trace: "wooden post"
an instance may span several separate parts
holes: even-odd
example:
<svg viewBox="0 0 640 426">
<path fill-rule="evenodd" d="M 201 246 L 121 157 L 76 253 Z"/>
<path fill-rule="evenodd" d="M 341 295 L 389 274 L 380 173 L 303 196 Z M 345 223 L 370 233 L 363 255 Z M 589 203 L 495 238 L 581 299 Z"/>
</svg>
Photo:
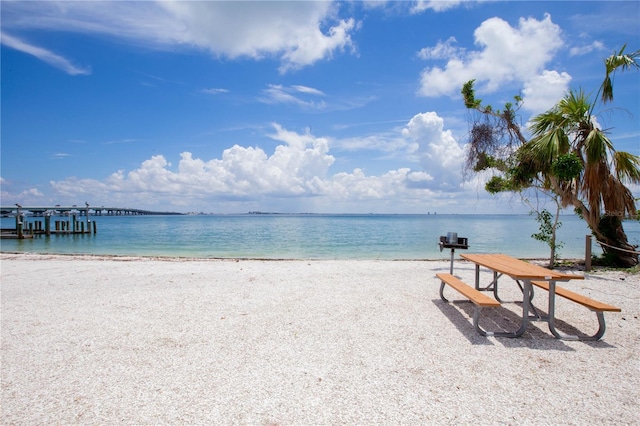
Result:
<svg viewBox="0 0 640 426">
<path fill-rule="evenodd" d="M 17 226 L 17 234 L 20 239 L 24 238 L 23 229 L 23 223 L 21 219 L 18 219 Z"/>
<path fill-rule="evenodd" d="M 48 236 L 50 236 L 51 232 L 51 216 L 48 214 L 46 214 L 45 217 L 45 234 Z"/>
<path fill-rule="evenodd" d="M 97 228 L 96 221 L 93 221 L 93 233 L 96 234 L 97 232 Z"/>
<path fill-rule="evenodd" d="M 590 271 L 591 269 L 592 244 L 591 243 L 592 239 L 592 235 L 586 235 L 585 244 L 585 271 Z"/>
</svg>

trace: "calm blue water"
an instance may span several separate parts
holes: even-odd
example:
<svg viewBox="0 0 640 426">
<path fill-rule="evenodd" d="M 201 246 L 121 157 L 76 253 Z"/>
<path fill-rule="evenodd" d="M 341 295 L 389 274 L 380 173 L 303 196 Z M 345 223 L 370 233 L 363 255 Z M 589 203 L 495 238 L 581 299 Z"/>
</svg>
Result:
<svg viewBox="0 0 640 426">
<path fill-rule="evenodd" d="M 524 215 L 249 215 L 217 215 L 213 216 L 102 216 L 90 217 L 97 222 L 97 235 L 62 235 L 24 240 L 0 240 L 0 251 L 7 252 L 193 257 L 202 258 L 331 259 L 448 259 L 451 251 L 440 252 L 438 245 L 439 236 L 452 232 L 469 239 L 469 252 L 502 252 L 525 258 L 546 258 L 549 254 L 548 246 L 531 238 L 531 234 L 538 232 L 538 225 L 533 216 Z M 562 216 L 562 226 L 559 230 L 559 240 L 565 243 L 559 252 L 561 258 L 584 258 L 585 236 L 590 233 L 583 221 L 573 215 Z M 624 226 L 631 243 L 640 245 L 640 222 L 628 221 Z M 2 218 L 2 227 L 14 227 L 14 218 Z M 599 247 L 594 244 L 593 254 L 601 254 Z M 27 221 L 42 220 L 42 218 L 27 218 Z M 52 223 L 63 218 L 52 218 Z"/>
</svg>

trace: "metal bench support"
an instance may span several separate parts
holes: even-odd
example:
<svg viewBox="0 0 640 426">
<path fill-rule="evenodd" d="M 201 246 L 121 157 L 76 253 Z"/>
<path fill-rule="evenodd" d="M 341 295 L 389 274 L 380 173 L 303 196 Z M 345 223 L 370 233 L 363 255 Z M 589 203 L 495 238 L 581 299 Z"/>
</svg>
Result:
<svg viewBox="0 0 640 426">
<path fill-rule="evenodd" d="M 605 333 L 606 329 L 604 314 L 602 311 L 591 310 L 596 313 L 599 327 L 597 332 L 592 336 L 586 336 L 582 337 L 575 335 L 570 335 L 562 333 L 555 328 L 555 298 L 552 293 L 552 289 L 553 287 L 553 292 L 556 296 L 558 295 L 555 291 L 555 283 L 550 283 L 549 287 L 550 287 L 549 303 L 548 324 L 550 331 L 556 338 L 564 340 L 573 340 L 592 341 L 601 339 Z"/>
<path fill-rule="evenodd" d="M 487 331 L 480 327 L 479 322 L 480 316 L 483 306 L 473 301 L 468 295 L 466 301 L 470 302 L 474 304 L 474 311 L 472 319 L 474 327 L 479 334 L 483 336 L 507 337 L 512 338 L 522 336 L 526 330 L 528 325 L 528 317 L 529 305 L 527 298 L 524 304 L 528 306 L 523 306 L 523 314 L 520 326 L 516 331 L 512 332 Z M 441 281 L 439 293 L 442 300 L 448 303 L 450 301 L 443 295 L 445 284 L 453 285 L 453 283 L 444 281 L 447 279 L 446 274 L 437 274 Z M 464 283 L 460 282 L 462 284 L 466 287 L 464 291 L 471 292 L 477 292 L 480 294 L 478 290 Z M 498 300 L 497 305 L 490 305 L 496 307 L 500 305 Z M 530 285 L 524 287 L 530 289 Z M 453 278 L 452 274 L 449 278 Z M 455 289 L 459 291 L 461 291 L 457 288 Z"/>
</svg>

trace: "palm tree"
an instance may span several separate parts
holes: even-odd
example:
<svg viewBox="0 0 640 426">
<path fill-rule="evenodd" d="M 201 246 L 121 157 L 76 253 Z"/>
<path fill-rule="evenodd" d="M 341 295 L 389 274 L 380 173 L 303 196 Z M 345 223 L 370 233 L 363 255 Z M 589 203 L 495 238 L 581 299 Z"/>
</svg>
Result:
<svg viewBox="0 0 640 426">
<path fill-rule="evenodd" d="M 545 178 L 546 183 L 553 193 L 558 194 L 563 207 L 572 206 L 585 220 L 606 253 L 619 266 L 634 266 L 638 264 L 638 257 L 633 246 L 629 244 L 622 226 L 622 219 L 636 215 L 635 199 L 624 183 L 640 183 L 640 158 L 626 152 L 616 151 L 606 132 L 598 128 L 595 122 L 593 112 L 594 104 L 583 91 L 571 91 L 550 110 L 533 118 L 532 139 L 520 147 L 520 167 L 539 171 Z"/>
<path fill-rule="evenodd" d="M 548 194 L 563 207 L 572 206 L 584 219 L 612 262 L 620 266 L 629 267 L 639 264 L 635 246 L 630 245 L 622 226 L 622 219 L 636 215 L 635 199 L 625 183 L 640 183 L 640 158 L 627 152 L 616 151 L 606 132 L 597 126 L 594 111 L 599 97 L 604 104 L 613 100 L 612 75 L 619 69 L 640 68 L 637 61 L 640 51 L 624 54 L 625 47 L 605 60 L 605 78 L 593 102 L 582 90 L 571 90 L 553 108 L 535 117 L 531 129 L 533 138 L 527 141 L 515 121 L 516 113 L 521 105 L 522 98 L 516 97 L 516 104 L 507 104 L 504 111 L 497 111 L 475 99 L 472 80 L 463 86 L 462 92 L 466 107 L 481 112 L 485 120 L 474 123 L 471 130 L 467 166 L 476 171 L 489 168 L 500 171 L 502 175 L 491 180 L 487 185 L 489 192 L 510 191 L 522 192 L 531 187 Z"/>
</svg>

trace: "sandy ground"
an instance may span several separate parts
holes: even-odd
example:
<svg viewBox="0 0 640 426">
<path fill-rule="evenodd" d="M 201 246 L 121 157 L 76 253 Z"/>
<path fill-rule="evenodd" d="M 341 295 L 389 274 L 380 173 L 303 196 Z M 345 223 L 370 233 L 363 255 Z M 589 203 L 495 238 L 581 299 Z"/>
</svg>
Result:
<svg viewBox="0 0 640 426">
<path fill-rule="evenodd" d="M 451 424 L 640 424 L 640 276 L 616 272 L 594 272 L 563 286 L 622 309 L 621 313 L 606 313 L 607 331 L 601 342 L 560 341 L 552 337 L 545 322 L 534 322 L 522 338 L 479 337 L 471 325 L 472 309 L 470 303 L 446 303 L 440 300 L 435 272 L 449 272 L 446 261 L 295 261 L 147 259 L 1 254 L 1 425 L 112 424 L 382 425 Z M 518 287 L 504 279 L 499 290 L 505 302 L 501 308 L 485 310 L 481 325 L 513 330 L 521 312 Z M 595 315 L 579 305 L 559 299 L 556 306 L 561 331 L 594 333 L 597 327 Z M 473 283 L 473 264 L 458 261 L 454 273 L 469 283 Z M 546 312 L 546 292 L 536 292 L 534 303 Z M 446 290 L 451 299 L 457 299 L 453 290 Z"/>
</svg>

